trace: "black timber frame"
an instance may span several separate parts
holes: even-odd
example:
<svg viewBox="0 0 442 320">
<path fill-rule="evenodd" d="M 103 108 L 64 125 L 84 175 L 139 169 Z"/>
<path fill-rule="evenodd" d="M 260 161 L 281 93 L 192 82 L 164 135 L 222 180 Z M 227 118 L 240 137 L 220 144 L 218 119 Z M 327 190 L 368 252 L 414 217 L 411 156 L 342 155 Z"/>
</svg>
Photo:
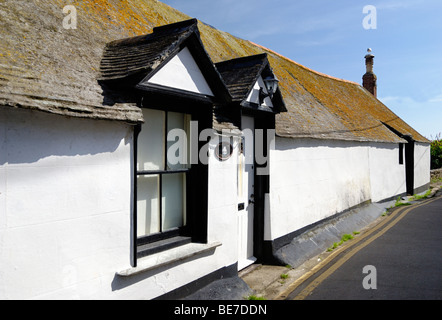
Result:
<svg viewBox="0 0 442 320">
<path fill-rule="evenodd" d="M 256 156 L 254 156 L 254 220 L 253 229 L 254 251 L 254 255 L 257 259 L 257 262 L 267 262 L 269 258 L 265 249 L 265 241 L 264 237 L 265 227 L 265 194 L 270 193 L 270 174 L 266 175 L 258 175 L 256 170 L 269 166 L 269 162 L 262 164 L 258 164 L 256 161 Z M 270 147 L 267 136 L 268 130 L 275 130 L 275 114 L 270 112 L 263 111 L 256 109 L 243 108 L 241 114 L 250 116 L 255 119 L 255 130 L 259 130 L 262 129 L 264 134 L 263 139 L 263 156 L 269 158 Z"/>
<path fill-rule="evenodd" d="M 104 103 L 111 105 L 118 103 L 136 103 L 139 108 L 145 108 L 156 109 L 168 112 L 177 112 L 191 114 L 193 121 L 198 121 L 198 151 L 209 141 L 199 141 L 200 132 L 205 129 L 213 129 L 213 110 L 227 108 L 232 100 L 230 93 L 218 71 L 207 53 L 201 40 L 196 18 L 154 28 L 152 34 L 114 41 L 106 45 L 100 67 L 101 75 L 97 80 L 103 89 Z M 151 242 L 161 242 L 164 250 L 181 243 L 187 243 L 187 238 L 194 242 L 207 243 L 208 207 L 208 166 L 203 164 L 198 157 L 198 164 L 192 164 L 192 168 L 186 171 L 187 179 L 187 218 L 187 227 L 155 235 L 141 240 L 137 239 L 137 175 L 137 141 L 141 128 L 141 124 L 137 124 L 134 131 L 133 182 L 132 207 L 133 267 L 137 266 L 138 249 L 139 245 L 145 246 L 147 251 L 140 255 L 159 252 Z M 213 96 L 148 83 L 149 79 L 155 74 L 184 48 L 188 48 L 194 59 L 204 76 L 212 92 Z M 170 237 L 177 239 L 177 241 L 166 241 Z M 168 172 L 158 172 L 163 175 Z"/>
<path fill-rule="evenodd" d="M 161 241 L 171 238 L 175 238 L 179 241 L 173 241 L 164 245 L 164 251 L 172 246 L 184 243 L 189 243 L 182 237 L 191 239 L 192 242 L 199 243 L 207 243 L 208 207 L 208 166 L 198 161 L 198 164 L 192 164 L 191 170 L 186 170 L 187 174 L 186 184 L 187 208 L 187 226 L 179 229 L 170 231 L 163 234 L 157 234 L 139 239 L 136 232 L 137 228 L 137 173 L 136 169 L 137 163 L 137 138 L 141 129 L 141 125 L 137 125 L 134 136 L 134 150 L 133 177 L 134 181 L 133 204 L 133 253 L 134 257 L 140 257 L 146 255 L 138 252 L 138 247 L 144 245 Z M 183 95 L 164 91 L 160 93 L 155 90 L 139 92 L 140 102 L 139 107 L 153 109 L 170 112 L 178 112 L 192 115 L 192 121 L 198 121 L 198 137 L 202 130 L 212 128 L 212 103 L 204 99 L 196 99 L 191 95 Z M 198 141 L 198 151 L 209 141 Z M 150 253 L 155 253 L 159 250 L 153 249 Z M 134 267 L 136 267 L 136 259 L 134 259 Z"/>
</svg>

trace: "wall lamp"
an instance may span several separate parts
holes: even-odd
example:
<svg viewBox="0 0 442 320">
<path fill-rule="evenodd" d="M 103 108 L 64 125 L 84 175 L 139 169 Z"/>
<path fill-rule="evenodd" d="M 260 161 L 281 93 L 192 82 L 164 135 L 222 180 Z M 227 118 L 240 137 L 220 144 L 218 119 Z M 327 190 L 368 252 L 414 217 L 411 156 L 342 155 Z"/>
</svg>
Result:
<svg viewBox="0 0 442 320">
<path fill-rule="evenodd" d="M 259 92 L 259 96 L 260 104 L 262 104 L 263 103 L 265 98 L 268 97 L 273 98 L 274 93 L 276 93 L 278 86 L 279 80 L 275 77 L 277 76 L 271 75 L 273 76 L 269 76 L 264 79 L 263 80 L 267 90 L 267 92 L 266 93 L 262 87 L 261 87 Z"/>
</svg>

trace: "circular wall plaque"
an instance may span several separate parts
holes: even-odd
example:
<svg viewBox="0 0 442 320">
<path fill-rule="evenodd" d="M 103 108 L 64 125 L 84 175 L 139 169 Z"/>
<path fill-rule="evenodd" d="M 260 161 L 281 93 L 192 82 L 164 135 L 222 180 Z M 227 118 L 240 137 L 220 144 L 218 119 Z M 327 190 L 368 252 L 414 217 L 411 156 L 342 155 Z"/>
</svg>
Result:
<svg viewBox="0 0 442 320">
<path fill-rule="evenodd" d="M 215 155 L 220 161 L 224 161 L 228 160 L 231 156 L 233 152 L 233 147 L 231 143 L 227 142 L 221 142 L 216 146 L 215 151 Z"/>
</svg>

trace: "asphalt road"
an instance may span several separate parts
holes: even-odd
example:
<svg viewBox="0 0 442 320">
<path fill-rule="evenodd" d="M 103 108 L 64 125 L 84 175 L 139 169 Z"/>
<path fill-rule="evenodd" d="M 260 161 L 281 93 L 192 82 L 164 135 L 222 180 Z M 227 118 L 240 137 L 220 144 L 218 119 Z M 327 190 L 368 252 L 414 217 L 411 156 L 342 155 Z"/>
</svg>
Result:
<svg viewBox="0 0 442 320">
<path fill-rule="evenodd" d="M 342 251 L 320 270 L 315 273 L 286 297 L 286 299 L 327 300 L 442 300 L 442 196 L 419 202 L 411 206 L 401 207 L 393 211 L 384 224 L 380 225 L 369 234 L 357 240 Z"/>
</svg>

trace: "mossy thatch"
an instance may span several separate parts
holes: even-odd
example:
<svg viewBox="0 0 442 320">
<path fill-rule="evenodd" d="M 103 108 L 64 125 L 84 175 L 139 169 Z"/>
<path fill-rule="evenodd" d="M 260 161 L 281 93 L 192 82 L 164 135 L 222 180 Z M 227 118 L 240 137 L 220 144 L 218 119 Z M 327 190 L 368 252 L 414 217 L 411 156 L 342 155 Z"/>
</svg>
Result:
<svg viewBox="0 0 442 320">
<path fill-rule="evenodd" d="M 150 33 L 154 27 L 189 19 L 190 17 L 156 0 L 73 0 L 68 2 L 77 9 L 78 24 L 76 29 L 63 29 L 63 8 L 67 3 L 61 0 L 2 0 L 0 6 L 0 106 L 28 108 L 69 116 L 126 121 L 133 123 L 143 121 L 141 112 L 134 104 L 122 103 L 109 106 L 104 103 L 102 89 L 97 81 L 104 45 L 111 41 Z M 358 84 L 334 78 L 309 69 L 268 49 L 216 29 L 204 23 L 198 23 L 202 40 L 213 62 L 268 52 L 270 63 L 280 81 L 281 89 L 288 111 L 277 116 L 277 132 L 280 136 L 363 141 L 404 142 L 389 130 L 384 123 L 403 134 L 412 135 L 416 141 L 429 142 Z"/>
</svg>

